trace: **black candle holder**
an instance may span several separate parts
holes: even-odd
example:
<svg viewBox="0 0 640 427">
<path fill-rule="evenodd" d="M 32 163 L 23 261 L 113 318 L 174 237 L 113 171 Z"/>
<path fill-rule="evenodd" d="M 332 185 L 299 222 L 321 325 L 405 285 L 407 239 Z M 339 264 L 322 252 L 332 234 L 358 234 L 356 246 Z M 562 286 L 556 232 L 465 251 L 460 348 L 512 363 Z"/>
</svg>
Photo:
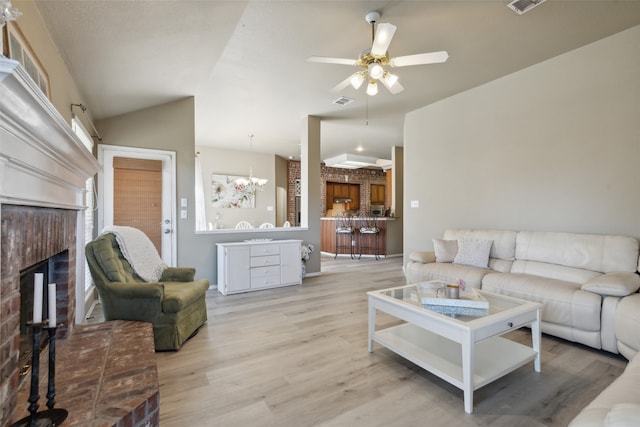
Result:
<svg viewBox="0 0 640 427">
<path fill-rule="evenodd" d="M 55 338 L 57 326 L 52 327 L 48 326 L 43 328 L 48 330 L 49 340 L 49 370 L 48 377 L 47 410 L 38 412 L 39 390 L 39 378 L 40 338 L 43 327 L 43 323 L 36 323 L 28 322 L 27 325 L 32 327 L 33 335 L 32 362 L 31 375 L 31 384 L 30 395 L 28 399 L 30 404 L 28 409 L 31 414 L 11 425 L 11 427 L 51 427 L 58 426 L 68 417 L 68 411 L 64 409 L 54 408 L 55 402 Z"/>
</svg>

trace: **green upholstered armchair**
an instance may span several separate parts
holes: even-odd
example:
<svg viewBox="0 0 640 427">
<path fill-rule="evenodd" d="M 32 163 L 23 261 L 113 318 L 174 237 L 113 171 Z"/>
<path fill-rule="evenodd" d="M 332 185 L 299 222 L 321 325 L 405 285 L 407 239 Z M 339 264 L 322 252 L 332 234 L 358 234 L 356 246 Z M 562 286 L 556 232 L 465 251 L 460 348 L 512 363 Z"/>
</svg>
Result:
<svg viewBox="0 0 640 427">
<path fill-rule="evenodd" d="M 156 351 L 163 350 L 178 350 L 185 341 L 194 334 L 207 319 L 205 295 L 210 283 L 207 279 L 194 280 L 195 269 L 169 267 L 165 270 L 157 283 L 144 282 L 133 270 L 129 262 L 124 258 L 114 235 L 110 233 L 101 235 L 86 245 L 86 256 L 92 277 L 98 290 L 106 320 L 130 320 L 151 322 L 153 326 L 155 346 Z"/>
</svg>

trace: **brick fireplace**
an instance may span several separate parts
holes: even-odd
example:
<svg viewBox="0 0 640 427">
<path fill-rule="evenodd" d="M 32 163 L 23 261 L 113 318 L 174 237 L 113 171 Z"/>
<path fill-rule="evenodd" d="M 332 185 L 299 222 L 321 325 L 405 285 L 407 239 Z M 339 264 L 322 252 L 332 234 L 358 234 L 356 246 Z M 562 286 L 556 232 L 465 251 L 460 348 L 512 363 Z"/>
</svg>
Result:
<svg viewBox="0 0 640 427">
<path fill-rule="evenodd" d="M 8 356 L 1 359 L 2 387 L 0 394 L 0 401 L 15 405 L 15 395 L 21 383 L 29 378 L 19 376 L 20 332 L 20 273 L 26 268 L 64 252 L 68 252 L 68 262 L 64 263 L 57 262 L 54 268 L 55 273 L 49 280 L 58 284 L 56 299 L 58 323 L 63 324 L 58 330 L 57 337 L 64 338 L 73 327 L 75 318 L 76 223 L 77 211 L 26 206 L 15 206 L 6 204 L 1 207 L 1 220 L 2 236 L 1 243 L 2 257 L 0 271 L 1 288 L 0 293 L 2 317 L 0 327 L 2 331 L 2 339 L 0 343 L 0 354 Z M 3 412 L 13 413 L 15 407 L 3 406 Z"/>
<path fill-rule="evenodd" d="M 0 57 L 0 246 L 1 250 L 0 275 L 0 426 L 9 425 L 18 403 L 17 396 L 20 387 L 19 364 L 20 329 L 20 272 L 28 267 L 53 257 L 55 261 L 48 281 L 59 282 L 56 294 L 57 320 L 64 325 L 57 331 L 60 337 L 68 336 L 78 319 L 77 300 L 77 282 L 83 280 L 84 197 L 86 180 L 100 169 L 98 162 L 84 147 L 65 120 L 16 61 Z"/>
</svg>

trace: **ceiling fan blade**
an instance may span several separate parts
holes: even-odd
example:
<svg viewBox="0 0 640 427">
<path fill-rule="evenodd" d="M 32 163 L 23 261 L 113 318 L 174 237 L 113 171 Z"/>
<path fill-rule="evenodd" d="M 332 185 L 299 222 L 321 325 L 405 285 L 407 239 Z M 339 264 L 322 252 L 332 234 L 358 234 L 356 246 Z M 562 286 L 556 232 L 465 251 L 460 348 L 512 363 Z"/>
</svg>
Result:
<svg viewBox="0 0 640 427">
<path fill-rule="evenodd" d="M 331 64 L 350 65 L 356 65 L 356 60 L 352 59 L 338 58 L 326 57 L 312 56 L 306 59 L 310 62 L 325 63 Z"/>
<path fill-rule="evenodd" d="M 384 86 L 388 89 L 390 93 L 395 94 L 402 92 L 404 88 L 400 83 L 396 81 L 393 85 L 389 85 L 387 81 L 383 79 L 378 80 L 383 83 Z"/>
<path fill-rule="evenodd" d="M 440 52 L 435 52 L 411 55 L 403 56 L 390 59 L 390 65 L 394 67 L 398 67 L 416 65 L 426 64 L 441 63 L 447 61 L 448 57 L 448 53 L 445 51 L 438 51 Z"/>
<path fill-rule="evenodd" d="M 332 87 L 331 92 L 336 93 L 341 91 L 350 85 L 351 80 L 352 76 L 350 76 L 348 77 L 333 88 Z"/>
<path fill-rule="evenodd" d="M 383 56 L 386 54 L 392 39 L 397 27 L 395 25 L 388 23 L 382 23 L 378 24 L 371 51 L 371 54 L 375 56 Z"/>
</svg>

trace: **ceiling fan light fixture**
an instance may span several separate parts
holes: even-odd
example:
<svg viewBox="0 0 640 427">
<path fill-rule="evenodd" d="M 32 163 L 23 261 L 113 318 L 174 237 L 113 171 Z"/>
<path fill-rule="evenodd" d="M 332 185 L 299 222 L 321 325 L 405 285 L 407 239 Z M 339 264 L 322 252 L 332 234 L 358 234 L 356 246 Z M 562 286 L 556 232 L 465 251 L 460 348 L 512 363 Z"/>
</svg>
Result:
<svg viewBox="0 0 640 427">
<path fill-rule="evenodd" d="M 375 62 L 373 62 L 368 65 L 368 70 L 369 76 L 373 79 L 377 80 L 381 78 L 384 74 L 384 70 L 382 66 Z"/>
<path fill-rule="evenodd" d="M 312 56 L 307 59 L 312 62 L 358 66 L 360 70 L 348 76 L 330 91 L 339 92 L 351 85 L 357 91 L 364 83 L 366 79 L 367 83 L 366 94 L 372 97 L 378 93 L 377 82 L 381 82 L 391 94 L 397 94 L 405 90 L 398 77 L 386 71 L 386 67 L 400 67 L 442 63 L 447 61 L 448 55 L 447 51 L 442 51 L 408 55 L 397 57 L 389 57 L 388 49 L 397 28 L 394 24 L 386 23 L 377 23 L 381 15 L 376 10 L 367 14 L 365 19 L 371 25 L 372 41 L 371 49 L 366 49 L 361 52 L 356 60 L 341 58 L 322 57 Z M 547 0 L 507 0 L 520 5 L 527 3 L 539 4 Z"/>
<path fill-rule="evenodd" d="M 376 81 L 372 79 L 369 83 L 366 90 L 366 94 L 370 96 L 374 96 L 377 95 L 378 91 L 378 89 Z"/>
<path fill-rule="evenodd" d="M 365 77 L 363 72 L 356 72 L 351 76 L 350 81 L 351 84 L 354 89 L 359 89 L 364 82 L 365 81 Z"/>
<path fill-rule="evenodd" d="M 389 72 L 385 72 L 383 76 L 383 81 L 388 88 L 390 88 L 394 86 L 398 81 L 398 76 Z"/>
</svg>

